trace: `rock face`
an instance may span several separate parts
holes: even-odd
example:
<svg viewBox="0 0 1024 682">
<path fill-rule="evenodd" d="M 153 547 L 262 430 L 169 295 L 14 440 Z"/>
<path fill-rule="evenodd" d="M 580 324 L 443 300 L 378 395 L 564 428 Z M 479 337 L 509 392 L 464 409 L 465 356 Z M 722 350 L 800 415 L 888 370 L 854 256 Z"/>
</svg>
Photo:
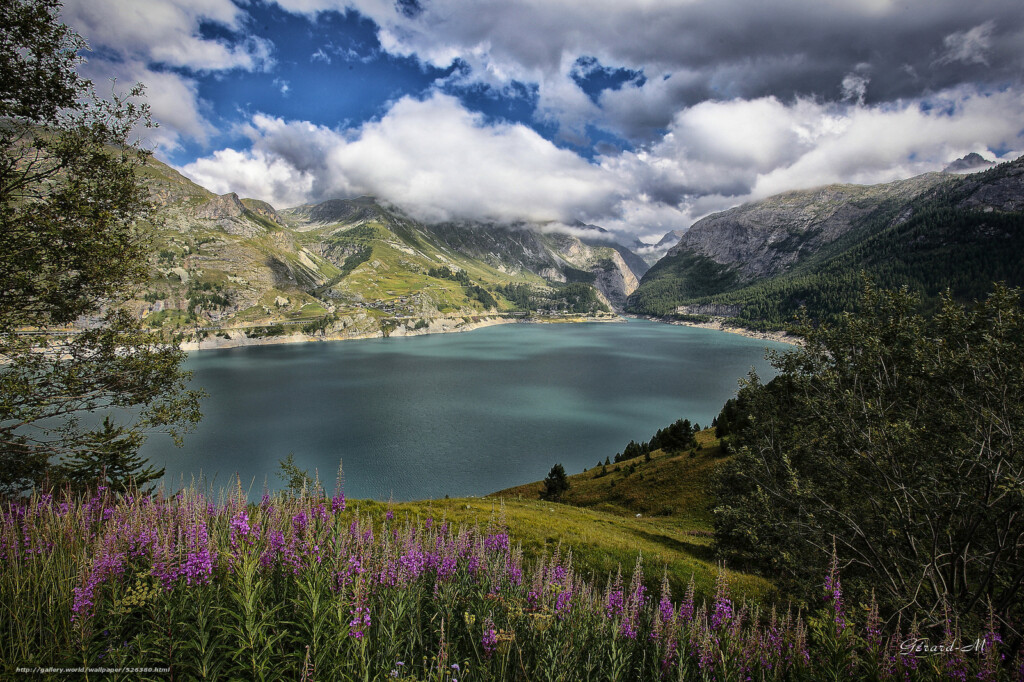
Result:
<svg viewBox="0 0 1024 682">
<path fill-rule="evenodd" d="M 591 282 L 615 310 L 621 310 L 627 298 L 636 288 L 647 266 L 641 258 L 622 245 L 613 242 L 583 239 L 571 234 L 547 231 L 546 226 L 523 224 L 514 226 L 458 224 L 423 225 L 424 230 L 453 250 L 483 261 L 496 268 L 509 273 L 534 273 L 552 282 L 580 281 L 583 272 L 593 277 Z"/>
<path fill-rule="evenodd" d="M 950 180 L 936 172 L 898 182 L 875 186 L 833 185 L 811 190 L 788 192 L 709 216 L 695 223 L 666 255 L 671 256 L 686 251 L 710 258 L 717 263 L 734 267 L 745 280 L 780 274 L 802 257 L 834 241 L 849 231 L 857 220 L 866 216 L 887 201 L 908 201 Z"/>
<path fill-rule="evenodd" d="M 984 211 L 1015 212 L 1024 211 L 1024 165 L 1016 163 L 1006 167 L 997 179 L 985 179 L 975 176 L 964 178 L 961 190 L 965 196 L 960 202 L 961 207 Z"/>
<path fill-rule="evenodd" d="M 245 208 L 238 196 L 234 192 L 214 197 L 209 201 L 200 205 L 195 212 L 195 217 L 201 219 L 217 220 L 241 217 L 245 213 Z"/>
<path fill-rule="evenodd" d="M 240 201 L 244 208 L 257 215 L 273 222 L 279 225 L 284 225 L 284 220 L 274 207 L 267 202 L 256 199 L 245 198 Z"/>
<path fill-rule="evenodd" d="M 248 209 L 234 192 L 222 195 L 215 196 L 208 201 L 197 206 L 194 210 L 193 215 L 196 219 L 214 221 L 217 227 L 229 234 L 246 237 L 253 237 L 264 231 L 263 227 L 245 218 Z M 269 209 L 268 213 L 274 209 L 266 204 Z"/>
<path fill-rule="evenodd" d="M 971 173 L 990 168 L 997 165 L 993 162 L 988 161 L 978 154 L 973 152 L 965 156 L 952 162 L 945 168 L 943 172 L 948 173 Z"/>
<path fill-rule="evenodd" d="M 626 263 L 620 254 L 616 251 L 609 257 L 614 267 L 607 269 L 596 269 L 594 286 L 604 295 L 613 309 L 622 310 L 626 303 L 626 299 L 635 291 L 639 284 L 639 280 L 633 271 Z"/>
</svg>

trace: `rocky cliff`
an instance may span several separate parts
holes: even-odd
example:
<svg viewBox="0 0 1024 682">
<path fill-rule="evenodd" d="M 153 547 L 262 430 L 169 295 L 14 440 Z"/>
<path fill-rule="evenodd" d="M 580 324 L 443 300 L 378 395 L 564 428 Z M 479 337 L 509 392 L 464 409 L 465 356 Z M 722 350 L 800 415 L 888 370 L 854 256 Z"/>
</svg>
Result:
<svg viewBox="0 0 1024 682">
<path fill-rule="evenodd" d="M 779 274 L 807 255 L 813 253 L 847 233 L 862 219 L 887 202 L 907 203 L 926 192 L 951 181 L 948 177 L 935 173 L 888 184 L 870 186 L 848 185 L 832 185 L 816 189 L 785 193 L 709 216 L 695 223 L 666 255 L 671 256 L 686 252 L 706 257 L 719 264 L 732 267 L 746 280 Z"/>
</svg>

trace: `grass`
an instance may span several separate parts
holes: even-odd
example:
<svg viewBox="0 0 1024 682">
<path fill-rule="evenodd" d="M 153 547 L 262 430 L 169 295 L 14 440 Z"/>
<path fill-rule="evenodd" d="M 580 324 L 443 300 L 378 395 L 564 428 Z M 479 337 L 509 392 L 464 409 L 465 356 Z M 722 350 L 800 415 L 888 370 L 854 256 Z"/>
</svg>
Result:
<svg viewBox="0 0 1024 682">
<path fill-rule="evenodd" d="M 568 477 L 570 485 L 562 500 L 565 504 L 599 510 L 618 515 L 652 515 L 670 517 L 673 522 L 690 530 L 711 531 L 709 481 L 714 471 L 727 460 L 721 441 L 714 437 L 713 428 L 696 433 L 698 448 L 691 452 L 667 453 L 660 450 L 654 451 L 649 462 L 642 457 L 619 463 L 609 463 L 605 468 L 607 473 L 602 475 L 602 465 Z M 506 498 L 540 499 L 544 486 L 541 480 L 496 492 L 494 496 Z"/>
<path fill-rule="evenodd" d="M 528 550 L 538 551 L 560 541 L 596 571 L 614 571 L 617 564 L 628 565 L 640 552 L 653 577 L 660 579 L 662 569 L 666 570 L 673 589 L 683 588 L 693 575 L 698 594 L 712 595 L 718 567 L 712 545 L 710 480 L 715 470 L 729 459 L 711 428 L 697 433 L 698 449 L 679 453 L 653 452 L 649 462 L 642 457 L 607 466 L 603 476 L 601 466 L 568 477 L 570 486 L 559 504 L 541 500 L 544 484 L 538 481 L 498 491 L 490 498 L 504 504 L 510 526 Z M 737 593 L 760 602 L 776 597 L 776 591 L 771 583 L 757 576 L 729 571 L 728 576 Z"/>
</svg>

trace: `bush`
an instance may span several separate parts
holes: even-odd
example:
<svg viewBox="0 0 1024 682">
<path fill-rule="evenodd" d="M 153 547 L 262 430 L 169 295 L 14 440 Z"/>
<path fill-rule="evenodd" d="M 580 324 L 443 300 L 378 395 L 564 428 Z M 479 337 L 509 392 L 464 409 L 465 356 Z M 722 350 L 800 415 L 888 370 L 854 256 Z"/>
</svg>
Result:
<svg viewBox="0 0 1024 682">
<path fill-rule="evenodd" d="M 804 347 L 772 358 L 780 376 L 765 386 L 752 374 L 736 400 L 742 414 L 730 421 L 739 451 L 719 480 L 715 527 L 721 548 L 732 557 L 805 591 L 827 564 L 833 543 L 846 577 L 846 587 L 862 604 L 876 591 L 884 612 L 916 616 L 933 625 L 949 627 L 951 617 L 976 626 L 988 619 L 989 606 L 1002 625 L 1024 618 L 1021 578 L 1024 573 L 1024 534 L 1019 532 L 1024 466 L 1024 322 L 1019 292 L 997 287 L 987 301 L 966 309 L 946 298 L 939 313 L 929 320 L 913 312 L 918 301 L 906 292 L 878 292 L 868 286 L 859 313 L 806 332 Z"/>
</svg>

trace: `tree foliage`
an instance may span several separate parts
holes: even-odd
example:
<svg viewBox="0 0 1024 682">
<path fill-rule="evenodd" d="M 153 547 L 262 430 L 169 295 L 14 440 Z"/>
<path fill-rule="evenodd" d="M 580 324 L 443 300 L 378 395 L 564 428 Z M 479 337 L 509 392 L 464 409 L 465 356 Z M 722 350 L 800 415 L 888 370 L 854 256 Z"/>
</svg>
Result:
<svg viewBox="0 0 1024 682">
<path fill-rule="evenodd" d="M 96 95 L 93 84 L 76 73 L 84 40 L 57 20 L 57 0 L 13 0 L 0 10 L 0 283 L 0 492 L 13 493 L 49 480 L 62 480 L 61 459 L 76 461 L 74 476 L 108 430 L 86 415 L 112 407 L 119 423 L 110 422 L 126 456 L 137 452 L 148 430 L 166 430 L 176 439 L 199 419 L 198 394 L 187 389 L 188 374 L 179 369 L 184 353 L 143 331 L 138 322 L 116 306 L 146 274 L 147 244 L 137 226 L 151 211 L 147 195 L 135 172 L 148 155 L 130 140 L 134 128 L 148 124 L 148 110 L 134 101 L 142 92 L 141 85 L 107 100 Z M 72 323 L 80 333 L 60 336 Z"/>
<path fill-rule="evenodd" d="M 695 435 L 699 428 L 692 426 L 688 419 L 680 419 L 669 426 L 658 430 L 649 442 L 637 443 L 631 440 L 621 453 L 616 454 L 614 460 L 617 463 L 643 456 L 649 458 L 650 453 L 657 450 L 661 450 L 668 454 L 679 452 L 688 448 L 695 447 L 697 443 Z"/>
<path fill-rule="evenodd" d="M 300 495 L 310 487 L 312 480 L 307 469 L 300 468 L 295 462 L 294 457 L 294 453 L 290 453 L 284 458 L 279 461 L 279 467 L 280 471 L 279 476 L 285 483 L 287 490 L 293 495 Z"/>
<path fill-rule="evenodd" d="M 543 480 L 544 490 L 541 494 L 542 499 L 556 502 L 560 501 L 563 493 L 569 489 L 570 485 L 562 464 L 556 464 L 550 469 L 548 476 Z"/>
<path fill-rule="evenodd" d="M 906 291 L 880 292 L 867 285 L 859 314 L 846 314 L 834 323 L 805 329 L 806 343 L 801 349 L 772 357 L 780 375 L 766 386 L 752 374 L 732 406 L 729 424 L 740 450 L 717 483 L 716 532 L 722 551 L 797 587 L 816 584 L 834 549 L 843 565 L 845 587 L 865 603 L 872 591 L 891 613 L 943 623 L 954 613 L 967 622 L 985 620 L 990 606 L 1001 623 L 1020 622 L 1024 573 L 1024 322 L 1020 291 L 999 287 L 983 302 L 966 308 L 945 297 L 937 314 L 929 319 L 914 312 L 920 300 Z"/>
</svg>

